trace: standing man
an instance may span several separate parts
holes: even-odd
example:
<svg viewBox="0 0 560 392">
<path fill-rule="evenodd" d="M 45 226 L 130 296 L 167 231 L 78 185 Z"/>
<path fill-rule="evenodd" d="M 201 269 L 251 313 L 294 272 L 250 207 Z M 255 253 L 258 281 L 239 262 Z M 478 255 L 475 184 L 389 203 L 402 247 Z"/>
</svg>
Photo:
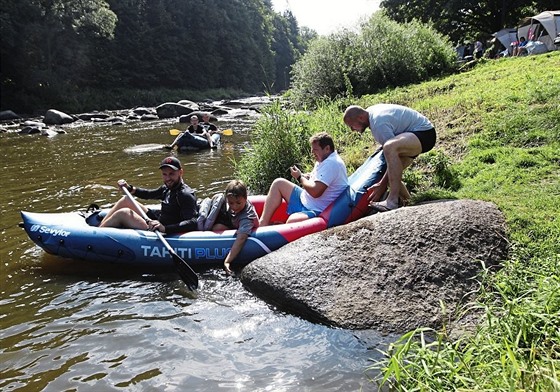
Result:
<svg viewBox="0 0 560 392">
<path fill-rule="evenodd" d="M 310 139 L 311 151 L 316 161 L 314 168 L 310 174 L 302 174 L 301 170 L 295 166 L 290 167 L 291 176 L 299 182 L 299 186 L 284 178 L 278 178 L 273 181 L 265 201 L 264 209 L 260 221 L 260 226 L 266 226 L 270 224 L 270 219 L 283 200 L 287 201 L 288 206 L 287 211 L 289 215 L 287 223 L 298 222 L 317 216 L 347 188 L 348 184 L 347 172 L 345 164 L 336 151 L 332 137 L 324 132 L 313 135 Z"/>
<path fill-rule="evenodd" d="M 402 184 L 402 173 L 420 153 L 428 152 L 434 147 L 436 140 L 436 133 L 433 125 L 426 117 L 411 108 L 394 104 L 376 104 L 365 109 L 354 105 L 348 107 L 344 112 L 343 121 L 353 130 L 363 133 L 368 126 L 374 138 L 382 146 L 387 164 L 387 171 L 378 184 L 386 184 L 388 180 L 389 194 L 386 200 L 381 202 L 373 202 L 369 205 L 378 211 L 383 212 L 398 208 Z"/>
<path fill-rule="evenodd" d="M 149 190 L 135 187 L 122 180 L 118 180 L 119 187 L 126 187 L 130 193 L 144 199 L 154 199 L 161 200 L 161 209 L 150 209 L 143 205 L 139 205 L 149 218 L 145 220 L 137 210 L 133 202 L 126 196 L 122 197 L 110 210 L 101 222 L 99 227 L 108 227 L 127 228 L 156 231 L 157 230 L 164 233 L 173 233 L 197 230 L 197 223 L 198 211 L 195 193 L 182 179 L 183 169 L 179 160 L 175 157 L 166 157 L 160 165 L 163 183 L 159 188 Z"/>
</svg>

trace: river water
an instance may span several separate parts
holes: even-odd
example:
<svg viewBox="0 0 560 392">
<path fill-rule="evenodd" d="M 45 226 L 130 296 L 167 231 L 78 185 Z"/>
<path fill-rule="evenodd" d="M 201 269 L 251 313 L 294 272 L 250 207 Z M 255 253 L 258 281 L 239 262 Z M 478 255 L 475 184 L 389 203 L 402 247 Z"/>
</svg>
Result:
<svg viewBox="0 0 560 392">
<path fill-rule="evenodd" d="M 92 202 L 107 207 L 119 198 L 115 182 L 123 177 L 136 186 L 157 187 L 161 182 L 158 164 L 169 153 L 156 145 L 171 143 L 170 128 L 180 128 L 175 120 L 159 120 L 115 125 L 92 123 L 65 127 L 67 133 L 49 137 L 11 132 L 0 134 L 2 176 L 0 198 L 1 234 L 0 263 L 0 390 L 5 391 L 141 391 L 365 391 L 377 389 L 368 379 L 375 375 L 365 370 L 386 346 L 387 340 L 373 331 L 350 331 L 315 324 L 279 311 L 248 292 L 236 278 L 228 277 L 219 269 L 201 272 L 199 291 L 192 295 L 174 273 L 130 270 L 110 265 L 100 265 L 48 255 L 34 245 L 19 226 L 19 211 L 50 212 L 84 209 Z M 234 128 L 234 136 L 223 136 L 220 149 L 178 154 L 185 167 L 185 181 L 197 191 L 198 197 L 205 197 L 221 191 L 232 177 L 234 160 L 250 150 L 250 129 L 255 117 L 226 116 L 217 124 L 222 128 Z"/>
</svg>

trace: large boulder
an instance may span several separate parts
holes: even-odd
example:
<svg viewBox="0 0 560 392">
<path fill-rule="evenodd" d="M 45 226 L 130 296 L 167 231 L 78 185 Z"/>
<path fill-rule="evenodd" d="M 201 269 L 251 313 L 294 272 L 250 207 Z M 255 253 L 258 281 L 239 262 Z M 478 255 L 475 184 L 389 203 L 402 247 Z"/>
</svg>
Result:
<svg viewBox="0 0 560 392">
<path fill-rule="evenodd" d="M 182 115 L 187 115 L 193 112 L 195 109 L 186 105 L 183 105 L 179 103 L 168 102 L 160 105 L 155 109 L 159 118 L 169 118 L 178 117 Z"/>
<path fill-rule="evenodd" d="M 0 111 L 0 121 L 11 120 L 16 120 L 21 118 L 21 117 L 11 110 L 2 110 L 4 111 Z"/>
<path fill-rule="evenodd" d="M 50 125 L 58 125 L 70 123 L 74 122 L 75 120 L 73 117 L 63 112 L 53 109 L 49 109 L 46 113 L 43 120 L 44 123 Z"/>
<path fill-rule="evenodd" d="M 460 306 L 478 286 L 477 276 L 482 270 L 482 262 L 487 267 L 498 265 L 507 255 L 508 245 L 506 238 L 504 218 L 496 206 L 487 202 L 468 200 L 433 202 L 373 215 L 349 224 L 304 237 L 250 263 L 241 273 L 241 280 L 248 289 L 274 305 L 313 321 L 350 329 L 376 329 L 380 331 L 401 333 L 422 326 L 437 328 L 441 326 L 445 318 Z M 440 302 L 445 304 L 447 315 L 443 315 Z"/>
</svg>

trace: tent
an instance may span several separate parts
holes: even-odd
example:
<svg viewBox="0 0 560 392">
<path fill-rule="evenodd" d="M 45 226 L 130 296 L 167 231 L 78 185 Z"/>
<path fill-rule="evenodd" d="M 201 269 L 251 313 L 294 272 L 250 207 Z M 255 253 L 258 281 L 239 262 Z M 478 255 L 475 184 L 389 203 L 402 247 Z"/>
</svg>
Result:
<svg viewBox="0 0 560 392">
<path fill-rule="evenodd" d="M 510 56 L 512 54 L 511 51 L 511 45 L 512 43 L 517 41 L 517 29 L 515 28 L 504 28 L 493 34 L 494 37 L 502 44 L 504 48 L 508 50 Z"/>
<path fill-rule="evenodd" d="M 518 25 L 517 34 L 519 38 L 524 37 L 529 41 L 539 41 L 543 43 L 549 51 L 556 50 L 554 40 L 560 32 L 560 10 L 556 10 L 554 11 L 545 11 L 535 16 L 529 17 L 522 19 Z"/>
</svg>

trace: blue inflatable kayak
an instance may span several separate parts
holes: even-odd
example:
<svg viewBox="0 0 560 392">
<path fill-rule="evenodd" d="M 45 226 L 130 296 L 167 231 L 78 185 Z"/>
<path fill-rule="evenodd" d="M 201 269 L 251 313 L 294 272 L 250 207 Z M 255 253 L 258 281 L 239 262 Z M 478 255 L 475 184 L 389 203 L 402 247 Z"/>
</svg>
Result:
<svg viewBox="0 0 560 392">
<path fill-rule="evenodd" d="M 23 227 L 32 241 L 49 253 L 68 258 L 104 263 L 117 263 L 138 266 L 163 267 L 173 267 L 173 262 L 166 248 L 153 232 L 140 230 L 97 227 L 106 210 L 89 215 L 81 211 L 62 213 L 38 213 L 22 211 Z M 306 235 L 350 222 L 365 216 L 368 212 L 367 189 L 382 178 L 386 168 L 386 164 L 382 152 L 377 152 L 349 177 L 349 187 L 319 216 L 302 222 L 287 224 L 280 224 L 258 228 L 252 233 L 239 256 L 235 260 L 234 265 L 244 265 Z M 209 231 L 199 231 L 164 236 L 172 247 L 192 268 L 221 266 L 235 239 L 235 229 L 217 232 Z M 287 218 L 285 202 L 276 212 L 271 221 L 285 222 Z M 259 214 L 261 214 L 266 196 L 249 196 Z"/>
<path fill-rule="evenodd" d="M 211 148 L 209 142 L 206 138 L 199 135 L 188 133 L 190 132 L 184 132 L 177 142 L 178 150 L 183 152 L 188 151 L 196 151 Z M 215 133 L 210 136 L 214 144 L 214 147 L 217 147 L 220 141 L 221 137 L 220 133 Z"/>
</svg>

